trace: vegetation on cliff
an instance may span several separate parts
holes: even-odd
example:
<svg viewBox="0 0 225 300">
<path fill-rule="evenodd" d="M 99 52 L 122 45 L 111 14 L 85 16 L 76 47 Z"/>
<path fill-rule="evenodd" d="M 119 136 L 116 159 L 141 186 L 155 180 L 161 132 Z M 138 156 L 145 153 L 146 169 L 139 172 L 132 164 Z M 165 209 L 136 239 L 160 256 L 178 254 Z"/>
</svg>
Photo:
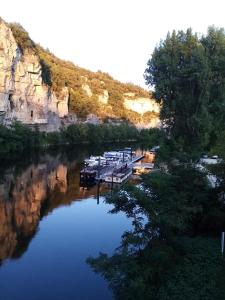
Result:
<svg viewBox="0 0 225 300">
<path fill-rule="evenodd" d="M 19 23 L 12 23 L 11 22 L 10 27 L 13 33 L 13 35 L 22 53 L 26 50 L 36 52 L 36 46 L 34 42 L 30 39 L 29 35 Z"/>
<path fill-rule="evenodd" d="M 70 96 L 69 101 L 69 108 L 70 112 L 74 112 L 80 118 L 85 118 L 89 113 L 96 114 L 105 121 L 107 117 L 118 118 L 129 121 L 136 124 L 141 122 L 146 124 L 150 122 L 152 118 L 157 116 L 153 113 L 146 113 L 142 116 L 134 111 L 126 109 L 123 103 L 124 95 L 126 93 L 133 93 L 135 98 L 142 97 L 148 98 L 152 96 L 147 91 L 140 87 L 129 83 L 122 83 L 113 79 L 109 74 L 99 71 L 95 73 L 79 67 L 68 61 L 62 60 L 58 58 L 48 50 L 46 50 L 39 45 L 35 44 L 30 38 L 27 32 L 18 23 L 13 23 L 9 25 L 18 44 L 22 52 L 27 51 L 32 51 L 39 56 L 42 69 L 42 78 L 44 83 L 50 86 L 57 96 L 66 85 L 69 89 Z M 108 93 L 108 99 L 106 104 L 99 101 L 99 96 L 103 95 L 105 89 Z M 88 95 L 83 86 L 87 86 L 90 88 L 91 94 Z"/>
</svg>

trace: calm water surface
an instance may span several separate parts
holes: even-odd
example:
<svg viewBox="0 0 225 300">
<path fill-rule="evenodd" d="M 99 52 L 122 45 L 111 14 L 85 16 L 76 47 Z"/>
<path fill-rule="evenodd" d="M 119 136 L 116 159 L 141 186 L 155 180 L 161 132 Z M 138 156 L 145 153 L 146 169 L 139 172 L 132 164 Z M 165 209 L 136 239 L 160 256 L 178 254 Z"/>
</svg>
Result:
<svg viewBox="0 0 225 300">
<path fill-rule="evenodd" d="M 119 246 L 122 233 L 131 226 L 130 221 L 122 214 L 112 215 L 108 213 L 111 207 L 104 202 L 104 196 L 97 197 L 97 186 L 87 189 L 79 187 L 79 171 L 82 166 L 82 160 L 94 151 L 75 150 L 67 153 L 46 154 L 34 159 L 30 158 L 26 163 L 25 158 L 10 166 L 6 167 L 1 171 L 0 186 L 0 300 L 79 299 L 77 300 L 90 299 L 106 300 L 113 298 L 112 294 L 103 278 L 95 274 L 86 263 L 87 257 L 92 256 L 96 257 L 100 251 L 110 254 Z M 99 149 L 95 152 L 102 153 L 104 149 Z M 99 191 L 104 192 L 105 188 L 101 186 Z"/>
</svg>

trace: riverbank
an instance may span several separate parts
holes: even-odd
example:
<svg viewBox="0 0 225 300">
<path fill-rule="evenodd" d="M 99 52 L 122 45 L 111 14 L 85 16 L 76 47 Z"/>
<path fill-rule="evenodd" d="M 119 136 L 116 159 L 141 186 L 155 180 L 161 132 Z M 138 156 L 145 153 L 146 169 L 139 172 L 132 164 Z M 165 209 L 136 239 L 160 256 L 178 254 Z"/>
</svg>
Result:
<svg viewBox="0 0 225 300">
<path fill-rule="evenodd" d="M 213 187 L 209 185 L 206 175 L 190 165 L 181 164 L 177 166 L 168 166 L 166 171 L 161 170 L 142 176 L 142 183 L 137 186 L 129 185 L 107 198 L 107 203 L 113 205 L 112 214 L 123 212 L 132 220 L 132 230 L 125 232 L 122 238 L 120 247 L 110 256 L 102 253 L 96 258 L 91 257 L 87 260 L 94 270 L 107 279 L 116 299 L 143 299 L 178 300 L 225 299 L 224 281 L 225 277 L 225 262 L 221 253 L 220 242 L 221 233 L 225 227 L 225 209 L 222 197 L 222 186 Z"/>
<path fill-rule="evenodd" d="M 71 125 L 59 132 L 40 132 L 37 128 L 33 130 L 27 126 L 16 121 L 10 128 L 0 125 L 0 158 L 9 153 L 12 154 L 17 154 L 26 150 L 41 149 L 45 149 L 54 146 L 58 147 L 67 145 L 87 145 L 92 144 L 96 145 L 114 143 L 135 142 L 156 143 L 163 135 L 161 131 L 155 128 L 151 129 L 145 129 L 139 130 L 134 126 L 126 124 L 126 123 L 116 126 L 104 124 L 99 125 L 87 124 L 81 124 Z"/>
</svg>

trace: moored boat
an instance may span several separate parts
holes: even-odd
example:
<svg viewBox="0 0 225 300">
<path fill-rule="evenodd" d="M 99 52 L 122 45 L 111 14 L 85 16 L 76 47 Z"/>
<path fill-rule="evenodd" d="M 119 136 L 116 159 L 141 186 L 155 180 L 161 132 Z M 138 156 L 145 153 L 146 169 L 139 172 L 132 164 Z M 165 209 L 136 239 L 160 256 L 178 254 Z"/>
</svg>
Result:
<svg viewBox="0 0 225 300">
<path fill-rule="evenodd" d="M 80 171 L 80 185 L 94 185 L 95 183 L 95 179 L 97 175 L 97 171 L 95 170 L 90 170 L 85 168 Z"/>
<path fill-rule="evenodd" d="M 139 160 L 143 157 L 137 157 L 133 156 L 132 148 L 125 148 L 121 150 L 104 152 L 103 156 L 91 156 L 87 159 L 85 159 L 85 168 L 80 171 L 80 181 L 83 182 L 85 181 L 90 182 L 95 182 L 104 181 L 108 182 L 121 183 L 127 179 L 132 173 L 132 166 L 134 162 Z"/>
<path fill-rule="evenodd" d="M 124 164 L 118 168 L 114 169 L 112 173 L 106 174 L 105 178 L 105 182 L 117 183 L 121 183 L 125 181 L 127 179 L 132 175 L 132 168 L 126 164 Z"/>
<path fill-rule="evenodd" d="M 100 163 L 101 167 L 102 165 L 106 165 L 107 161 L 105 157 L 99 156 L 90 156 L 90 158 L 84 160 L 86 166 L 95 167 L 93 166 L 98 166 Z"/>
</svg>

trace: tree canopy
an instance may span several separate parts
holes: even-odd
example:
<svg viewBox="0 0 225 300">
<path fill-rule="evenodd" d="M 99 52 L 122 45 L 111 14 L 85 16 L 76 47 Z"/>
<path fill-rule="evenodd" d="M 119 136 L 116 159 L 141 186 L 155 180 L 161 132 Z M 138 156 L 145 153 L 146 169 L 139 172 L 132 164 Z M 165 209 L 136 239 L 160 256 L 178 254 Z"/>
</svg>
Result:
<svg viewBox="0 0 225 300">
<path fill-rule="evenodd" d="M 223 281 L 225 279 L 224 262 L 220 254 L 219 241 L 215 238 L 224 227 L 225 209 L 223 204 L 217 196 L 220 191 L 212 189 L 208 186 L 206 176 L 191 166 L 181 166 L 170 168 L 168 173 L 160 171 L 143 176 L 143 183 L 138 186 L 128 186 L 108 197 L 107 202 L 113 206 L 112 213 L 124 212 L 132 221 L 132 229 L 123 233 L 121 244 L 110 257 L 102 252 L 97 258 L 88 258 L 88 262 L 95 271 L 99 273 L 108 281 L 116 299 L 158 299 L 162 300 L 173 299 L 193 299 L 197 300 L 204 299 L 223 299 L 225 292 Z"/>
<path fill-rule="evenodd" d="M 182 151 L 189 150 L 201 150 L 208 147 L 210 143 L 215 143 L 218 138 L 220 133 L 225 129 L 225 87 L 224 83 L 225 77 L 225 33 L 223 29 L 218 29 L 210 26 L 206 36 L 200 36 L 190 30 L 168 33 L 167 37 L 155 49 L 145 71 L 145 78 L 147 84 L 155 87 L 155 97 L 158 102 L 162 102 L 161 119 L 169 137 L 174 138 Z"/>
</svg>

